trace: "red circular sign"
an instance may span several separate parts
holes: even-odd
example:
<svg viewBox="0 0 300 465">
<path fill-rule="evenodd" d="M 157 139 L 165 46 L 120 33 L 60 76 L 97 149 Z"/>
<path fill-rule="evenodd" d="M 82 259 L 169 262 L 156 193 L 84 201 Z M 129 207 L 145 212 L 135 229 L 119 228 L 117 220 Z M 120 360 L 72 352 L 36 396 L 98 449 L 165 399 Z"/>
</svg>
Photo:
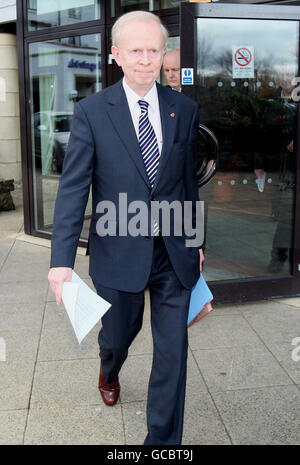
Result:
<svg viewBox="0 0 300 465">
<path fill-rule="evenodd" d="M 247 66 L 251 63 L 252 59 L 252 54 L 250 50 L 244 47 L 240 47 L 242 48 L 238 48 L 234 56 L 235 61 L 237 64 L 237 65 L 242 67 Z"/>
</svg>

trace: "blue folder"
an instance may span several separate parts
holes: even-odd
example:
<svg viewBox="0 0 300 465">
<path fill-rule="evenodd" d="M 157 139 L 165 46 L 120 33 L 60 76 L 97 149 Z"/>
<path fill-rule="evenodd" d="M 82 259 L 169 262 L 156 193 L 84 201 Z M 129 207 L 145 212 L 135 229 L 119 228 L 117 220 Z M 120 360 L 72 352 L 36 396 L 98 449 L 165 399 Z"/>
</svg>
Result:
<svg viewBox="0 0 300 465">
<path fill-rule="evenodd" d="M 200 277 L 197 282 L 194 286 L 192 290 L 189 308 L 188 319 L 187 325 L 199 314 L 204 307 L 206 303 L 210 302 L 213 298 L 212 294 L 204 279 L 202 274 L 200 274 Z"/>
</svg>

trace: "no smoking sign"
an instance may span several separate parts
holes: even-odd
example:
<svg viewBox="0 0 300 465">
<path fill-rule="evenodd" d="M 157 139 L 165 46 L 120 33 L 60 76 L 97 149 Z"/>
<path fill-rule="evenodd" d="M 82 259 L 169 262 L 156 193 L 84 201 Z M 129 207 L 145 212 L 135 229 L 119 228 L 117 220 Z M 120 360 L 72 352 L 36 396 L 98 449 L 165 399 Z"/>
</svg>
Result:
<svg viewBox="0 0 300 465">
<path fill-rule="evenodd" d="M 232 46 L 232 56 L 233 78 L 254 78 L 254 46 Z"/>
<path fill-rule="evenodd" d="M 235 54 L 234 59 L 238 66 L 242 66 L 242 67 L 246 66 L 250 64 L 252 60 L 252 54 L 250 50 L 246 48 L 238 48 L 238 49 Z"/>
</svg>

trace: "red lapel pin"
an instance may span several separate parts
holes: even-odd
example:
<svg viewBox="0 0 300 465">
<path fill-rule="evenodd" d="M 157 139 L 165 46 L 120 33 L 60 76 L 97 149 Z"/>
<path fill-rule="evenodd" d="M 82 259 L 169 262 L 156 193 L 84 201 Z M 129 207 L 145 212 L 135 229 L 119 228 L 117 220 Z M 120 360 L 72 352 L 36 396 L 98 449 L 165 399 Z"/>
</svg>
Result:
<svg viewBox="0 0 300 465">
<path fill-rule="evenodd" d="M 170 115 L 171 117 L 175 117 L 175 113 L 171 113 Z"/>
</svg>

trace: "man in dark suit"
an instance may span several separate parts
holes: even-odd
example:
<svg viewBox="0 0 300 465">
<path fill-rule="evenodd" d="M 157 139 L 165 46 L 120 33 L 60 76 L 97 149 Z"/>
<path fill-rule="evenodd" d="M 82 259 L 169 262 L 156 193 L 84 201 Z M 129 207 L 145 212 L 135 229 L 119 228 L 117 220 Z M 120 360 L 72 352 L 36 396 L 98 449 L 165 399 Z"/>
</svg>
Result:
<svg viewBox="0 0 300 465">
<path fill-rule="evenodd" d="M 183 95 L 154 83 L 161 69 L 167 38 L 167 32 L 156 15 L 140 11 L 129 13 L 118 19 L 112 31 L 112 52 L 117 64 L 123 68 L 124 77 L 120 82 L 78 102 L 75 107 L 72 129 L 56 202 L 52 246 L 51 267 L 48 278 L 58 305 L 61 301 L 63 283 L 70 280 L 91 184 L 93 199 L 89 241 L 90 273 L 98 294 L 113 305 L 102 319 L 102 328 L 99 334 L 100 362 L 99 390 L 106 405 L 116 404 L 120 389 L 118 374 L 127 356 L 129 346 L 142 326 L 145 288 L 149 287 L 151 302 L 151 319 L 154 348 L 153 361 L 148 393 L 147 416 L 148 433 L 144 444 L 181 444 L 186 378 L 187 342 L 187 318 L 191 289 L 199 277 L 199 271 L 203 258 L 202 250 L 195 247 L 186 247 L 186 234 L 176 235 L 172 226 L 169 234 L 163 237 L 159 217 L 153 220 L 149 212 L 149 227 L 145 234 L 134 235 L 124 232 L 124 224 L 119 220 L 125 209 L 119 204 L 120 193 L 126 193 L 128 202 L 141 201 L 149 208 L 151 201 L 179 202 L 180 206 L 187 200 L 193 205 L 193 220 L 198 193 L 194 159 L 194 149 L 198 120 L 198 105 Z M 108 201 L 115 205 L 116 214 L 111 220 L 113 234 L 102 235 L 100 226 L 104 211 L 102 201 Z M 129 223 L 134 216 L 128 211 Z"/>
</svg>

